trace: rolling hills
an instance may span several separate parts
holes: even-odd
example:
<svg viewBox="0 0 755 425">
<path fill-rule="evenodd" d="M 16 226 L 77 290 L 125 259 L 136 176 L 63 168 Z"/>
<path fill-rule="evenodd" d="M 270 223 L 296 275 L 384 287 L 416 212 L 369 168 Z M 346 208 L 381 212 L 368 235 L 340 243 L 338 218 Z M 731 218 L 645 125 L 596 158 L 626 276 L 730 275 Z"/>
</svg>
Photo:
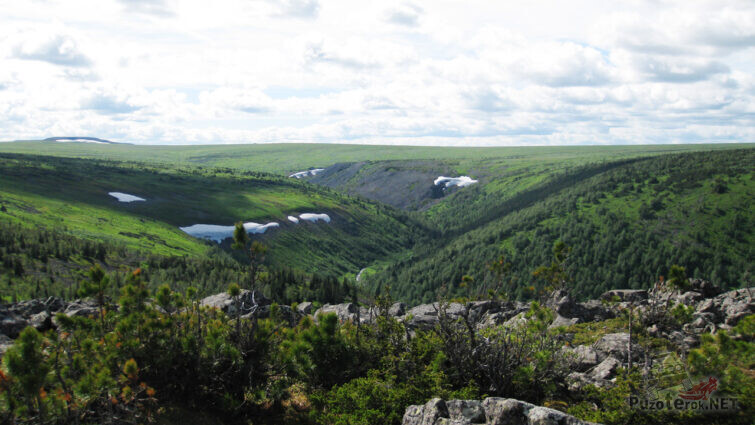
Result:
<svg viewBox="0 0 755 425">
<path fill-rule="evenodd" d="M 506 277 L 511 297 L 529 297 L 545 284 L 532 278 L 533 269 L 550 262 L 552 244 L 561 239 L 572 248 L 567 267 L 577 296 L 587 298 L 614 287 L 646 287 L 672 264 L 684 265 L 690 275 L 707 278 L 724 287 L 739 287 L 749 278 L 753 241 L 753 145 L 583 146 L 579 147 L 447 148 L 393 146 L 311 145 L 145 146 L 35 141 L 0 143 L 0 201 L 6 209 L 1 221 L 58 230 L 77 239 L 104 241 L 149 254 L 197 258 L 235 255 L 227 241 L 219 245 L 188 236 L 178 228 L 198 224 L 231 225 L 237 221 L 278 225 L 254 236 L 270 246 L 269 265 L 337 277 L 352 277 L 364 269 L 359 283 L 370 293 L 390 285 L 395 297 L 411 303 L 433 300 L 442 286 L 453 296 L 476 296 L 499 283 L 486 266 L 503 254 L 513 267 Z M 443 188 L 434 183 L 439 176 L 469 176 L 478 182 L 464 187 Z M 332 222 L 293 222 L 287 218 L 305 213 L 327 213 Z M 107 193 L 113 191 L 144 197 L 144 202 L 120 203 Z M 316 167 L 324 170 L 298 180 L 287 175 Z"/>
<path fill-rule="evenodd" d="M 190 236 L 178 228 L 196 224 L 210 224 L 231 226 L 238 221 L 268 223 L 278 223 L 276 227 L 256 236 L 270 247 L 268 260 L 271 265 L 285 267 L 305 272 L 336 276 L 354 275 L 363 267 L 377 260 L 386 260 L 410 248 L 427 231 L 403 213 L 376 203 L 341 195 L 329 189 L 270 174 L 210 168 L 157 167 L 143 164 L 8 154 L 1 154 L 0 159 L 0 222 L 31 228 L 42 228 L 63 233 L 75 238 L 110 244 L 134 251 L 170 257 L 207 257 L 218 251 L 217 244 Z M 287 217 L 307 213 L 327 214 L 331 222 L 301 220 L 296 224 Z M 114 191 L 140 196 L 147 201 L 121 203 L 109 193 Z M 230 252 L 230 243 L 227 239 L 220 246 Z"/>
</svg>

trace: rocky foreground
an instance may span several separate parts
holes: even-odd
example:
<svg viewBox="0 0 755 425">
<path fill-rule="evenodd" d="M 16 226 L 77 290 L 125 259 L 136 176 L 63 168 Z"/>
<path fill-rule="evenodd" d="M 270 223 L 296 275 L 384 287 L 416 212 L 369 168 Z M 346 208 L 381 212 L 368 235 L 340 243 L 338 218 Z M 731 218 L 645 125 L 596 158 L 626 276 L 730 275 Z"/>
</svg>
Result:
<svg viewBox="0 0 755 425">
<path fill-rule="evenodd" d="M 755 313 L 755 304 L 752 297 L 755 287 L 724 292 L 704 280 L 690 280 L 687 291 L 629 290 L 614 290 L 606 292 L 599 300 L 576 302 L 566 291 L 555 291 L 544 303 L 555 313 L 551 328 L 610 319 L 628 310 L 634 312 L 649 335 L 671 341 L 680 351 L 687 352 L 698 343 L 700 334 L 732 329 L 742 318 Z M 558 411 L 512 399 L 489 398 L 482 401 L 433 399 L 423 406 L 409 406 L 404 416 L 403 425 L 470 424 L 580 424 L 585 423 Z M 573 335 L 561 333 L 564 343 L 562 350 L 573 372 L 566 378 L 569 390 L 578 390 L 586 385 L 609 387 L 614 385 L 617 369 L 633 361 L 647 361 L 647 353 L 630 341 L 630 334 L 626 332 L 605 334 L 592 344 L 570 345 Z M 492 326 L 514 326 L 527 320 L 525 314 L 530 308 L 526 302 L 486 300 L 465 303 L 427 304 L 409 308 L 402 303 L 394 303 L 387 313 L 405 324 L 408 334 L 420 329 L 429 329 L 439 324 L 441 314 L 453 320 L 460 319 L 479 329 Z M 0 356 L 4 353 L 23 329 L 30 325 L 41 331 L 57 328 L 55 314 L 62 313 L 68 316 L 95 316 L 100 313 L 97 304 L 91 300 L 66 301 L 53 297 L 26 301 L 0 306 Z M 324 313 L 335 313 L 340 320 L 366 323 L 375 319 L 377 310 L 350 303 L 323 306 L 315 311 L 311 303 L 306 302 L 294 306 L 278 306 L 278 316 L 294 325 L 305 315 L 317 316 Z M 219 309 L 232 316 L 250 317 L 269 317 L 273 302 L 258 292 L 243 291 L 238 302 L 224 292 L 205 298 L 200 302 L 205 307 Z M 686 306 L 689 317 L 683 326 L 672 326 L 655 319 L 664 306 Z"/>
</svg>

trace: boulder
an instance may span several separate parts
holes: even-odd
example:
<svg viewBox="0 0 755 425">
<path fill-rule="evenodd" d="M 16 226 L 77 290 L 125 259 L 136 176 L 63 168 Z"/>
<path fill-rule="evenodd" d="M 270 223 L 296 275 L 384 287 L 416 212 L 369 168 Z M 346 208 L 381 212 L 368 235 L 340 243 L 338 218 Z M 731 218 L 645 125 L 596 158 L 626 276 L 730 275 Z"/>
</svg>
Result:
<svg viewBox="0 0 755 425">
<path fill-rule="evenodd" d="M 435 425 L 437 420 L 441 418 L 449 418 L 448 411 L 446 404 L 442 399 L 435 398 L 428 401 L 424 406 L 409 406 L 404 413 L 402 424 L 405 425 Z"/>
<path fill-rule="evenodd" d="M 570 366 L 577 371 L 585 371 L 598 364 L 598 353 L 591 346 L 585 345 L 580 345 L 571 350 L 572 356 L 570 363 Z"/>
<path fill-rule="evenodd" d="M 599 360 L 602 361 L 609 356 L 621 361 L 626 361 L 627 357 L 628 344 L 629 340 L 629 333 L 614 333 L 605 335 L 594 344 L 594 348 L 598 355 Z"/>
<path fill-rule="evenodd" d="M 405 325 L 411 329 L 430 329 L 436 326 L 439 321 L 438 314 L 439 306 L 437 302 L 432 304 L 425 304 L 417 306 L 409 310 L 403 317 Z M 446 312 L 447 315 L 452 321 L 459 318 L 466 313 L 466 309 L 464 305 L 459 303 L 449 303 Z"/>
<path fill-rule="evenodd" d="M 32 300 L 20 301 L 9 306 L 9 311 L 19 316 L 27 318 L 35 314 L 45 311 L 47 307 L 43 299 L 34 299 Z"/>
<path fill-rule="evenodd" d="M 297 311 L 302 314 L 307 315 L 311 314 L 312 313 L 313 305 L 311 302 L 302 302 L 297 305 Z"/>
<path fill-rule="evenodd" d="M 619 361 L 612 357 L 608 357 L 596 366 L 589 372 L 588 376 L 595 380 L 609 380 L 615 377 L 616 371 L 621 365 Z"/>
<path fill-rule="evenodd" d="M 755 303 L 753 303 L 752 292 L 755 288 L 748 289 L 747 288 L 727 292 L 716 297 L 715 300 L 720 301 L 719 310 L 724 318 L 724 324 L 731 326 L 735 326 L 742 318 L 755 313 Z"/>
<path fill-rule="evenodd" d="M 461 424 L 484 424 L 486 421 L 486 414 L 481 402 L 474 400 L 451 400 L 446 403 L 449 416 L 450 419 Z"/>
<path fill-rule="evenodd" d="M 0 334 L 3 334 L 11 338 L 16 338 L 22 330 L 28 326 L 29 324 L 27 320 L 15 314 L 8 312 L 0 315 Z"/>
<path fill-rule="evenodd" d="M 65 311 L 64 309 L 64 314 L 70 317 L 78 316 L 83 317 L 95 316 L 99 314 L 99 309 L 95 301 L 91 300 L 74 300 L 67 305 Z"/>
<path fill-rule="evenodd" d="M 355 321 L 357 316 L 357 306 L 352 303 L 344 303 L 340 304 L 326 304 L 316 311 L 314 315 L 316 320 L 318 316 L 325 314 L 331 313 L 335 313 L 340 322 Z"/>
<path fill-rule="evenodd" d="M 581 323 L 581 319 L 577 318 L 566 318 L 558 314 L 557 315 L 553 322 L 549 325 L 548 329 L 554 329 L 558 327 L 567 327 L 576 324 Z"/>
<path fill-rule="evenodd" d="M 598 321 L 603 321 L 615 317 L 615 312 L 598 300 L 591 300 L 577 304 L 576 314 L 583 322 Z"/>
<path fill-rule="evenodd" d="M 544 305 L 554 310 L 559 315 L 569 318 L 574 317 L 576 314 L 577 305 L 569 293 L 565 290 L 558 290 L 551 293 L 547 300 L 545 301 Z"/>
<path fill-rule="evenodd" d="M 32 315 L 29 320 L 29 325 L 32 326 L 39 331 L 45 331 L 52 328 L 52 317 L 50 313 L 46 311 L 42 311 L 42 312 Z"/>
<path fill-rule="evenodd" d="M 696 314 L 705 313 L 710 313 L 710 316 L 705 316 L 715 324 L 725 324 L 729 326 L 734 326 L 744 317 L 751 314 L 755 314 L 755 303 L 753 303 L 752 294 L 755 290 L 755 288 L 744 288 L 723 293 L 712 298 L 705 299 L 699 302 L 696 306 Z"/>
<path fill-rule="evenodd" d="M 697 292 L 693 291 L 688 291 L 682 294 L 675 295 L 672 299 L 678 303 L 685 304 L 683 305 L 690 306 L 695 305 L 704 299 L 703 295 Z"/>
<path fill-rule="evenodd" d="M 519 400 L 494 397 L 484 399 L 482 403 L 485 412 L 488 425 L 512 425 L 527 424 L 529 411 L 536 406 Z"/>
<path fill-rule="evenodd" d="M 613 384 L 609 381 L 598 381 L 590 377 L 589 377 L 587 373 L 576 372 L 572 372 L 566 377 L 565 382 L 566 382 L 568 391 L 573 392 L 578 392 L 583 390 L 586 386 L 591 385 L 601 388 L 607 387 Z"/>
<path fill-rule="evenodd" d="M 714 297 L 718 295 L 724 291 L 710 282 L 700 279 L 695 279 L 689 278 L 690 290 L 700 293 L 704 298 L 709 298 Z"/>
<path fill-rule="evenodd" d="M 396 302 L 389 308 L 388 313 L 391 316 L 396 317 L 403 316 L 406 312 L 406 304 L 405 304 L 401 302 Z"/>
<path fill-rule="evenodd" d="M 219 309 L 225 313 L 235 315 L 236 313 L 236 307 L 234 299 L 227 292 L 223 292 L 205 298 L 200 301 L 201 306 Z M 239 297 L 239 305 L 242 315 L 249 313 L 254 305 L 260 306 L 264 306 L 272 304 L 271 300 L 264 296 L 261 292 L 257 291 L 242 290 Z"/>
</svg>

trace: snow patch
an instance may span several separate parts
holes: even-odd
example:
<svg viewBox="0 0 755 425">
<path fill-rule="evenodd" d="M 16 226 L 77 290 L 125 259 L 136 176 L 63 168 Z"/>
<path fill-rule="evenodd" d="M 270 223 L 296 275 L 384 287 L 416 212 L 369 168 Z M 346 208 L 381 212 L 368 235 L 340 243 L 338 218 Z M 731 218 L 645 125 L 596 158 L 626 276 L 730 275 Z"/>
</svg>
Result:
<svg viewBox="0 0 755 425">
<path fill-rule="evenodd" d="M 301 178 L 314 176 L 323 171 L 324 171 L 324 168 L 315 168 L 317 169 L 312 169 L 304 171 L 297 172 L 290 175 L 289 176 L 289 177 L 293 178 L 302 179 Z"/>
<path fill-rule="evenodd" d="M 109 192 L 108 194 L 113 197 L 114 197 L 120 202 L 126 202 L 126 203 L 138 201 L 146 201 L 146 199 L 134 195 L 118 192 Z"/>
<path fill-rule="evenodd" d="M 288 220 L 294 223 L 299 223 L 299 219 L 297 217 L 293 216 L 287 216 Z"/>
<path fill-rule="evenodd" d="M 322 214 L 306 213 L 300 215 L 299 218 L 306 221 L 315 222 L 319 220 L 322 220 L 328 223 L 330 223 L 331 219 L 328 214 Z"/>
<path fill-rule="evenodd" d="M 454 186 L 463 187 L 468 186 L 472 184 L 478 183 L 478 180 L 471 179 L 469 176 L 451 177 L 439 176 L 434 182 L 434 186 L 443 185 L 445 189 Z"/>
<path fill-rule="evenodd" d="M 195 224 L 195 225 L 184 227 L 179 227 L 179 229 L 192 236 L 205 239 L 212 240 L 218 243 L 227 238 L 232 238 L 236 226 L 228 226 L 205 224 Z M 242 224 L 247 232 L 248 233 L 257 234 L 264 233 L 269 228 L 279 227 L 279 223 L 275 222 L 271 222 L 264 225 L 252 222 Z"/>
</svg>

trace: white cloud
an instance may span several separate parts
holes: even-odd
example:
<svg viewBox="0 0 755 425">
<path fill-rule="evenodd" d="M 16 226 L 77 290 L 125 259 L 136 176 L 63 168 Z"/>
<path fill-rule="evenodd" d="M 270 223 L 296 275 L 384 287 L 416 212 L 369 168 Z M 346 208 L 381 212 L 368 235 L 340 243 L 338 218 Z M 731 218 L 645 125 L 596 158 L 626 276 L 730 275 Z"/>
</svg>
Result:
<svg viewBox="0 0 755 425">
<path fill-rule="evenodd" d="M 57 34 L 33 33 L 30 31 L 26 33 L 17 35 L 22 40 L 12 48 L 14 58 L 26 60 L 35 60 L 47 62 L 52 64 L 76 67 L 82 67 L 91 65 L 91 61 L 79 48 L 76 42 L 71 36 L 64 34 Z"/>
<path fill-rule="evenodd" d="M 369 3 L 340 0 L 219 0 L 211 5 L 185 0 L 75 0 L 38 5 L 20 1 L 0 17 L 0 126 L 6 139 L 49 136 L 84 135 L 141 143 L 329 142 L 457 145 L 611 143 L 647 143 L 752 140 L 755 108 L 755 5 L 748 1 L 635 1 L 618 3 L 576 0 L 568 5 L 513 0 L 509 2 L 472 1 L 467 3 L 393 0 Z"/>
<path fill-rule="evenodd" d="M 423 9 L 418 5 L 407 3 L 391 9 L 386 12 L 385 18 L 387 22 L 401 26 L 412 27 L 418 26 L 421 14 L 423 13 Z"/>
</svg>

